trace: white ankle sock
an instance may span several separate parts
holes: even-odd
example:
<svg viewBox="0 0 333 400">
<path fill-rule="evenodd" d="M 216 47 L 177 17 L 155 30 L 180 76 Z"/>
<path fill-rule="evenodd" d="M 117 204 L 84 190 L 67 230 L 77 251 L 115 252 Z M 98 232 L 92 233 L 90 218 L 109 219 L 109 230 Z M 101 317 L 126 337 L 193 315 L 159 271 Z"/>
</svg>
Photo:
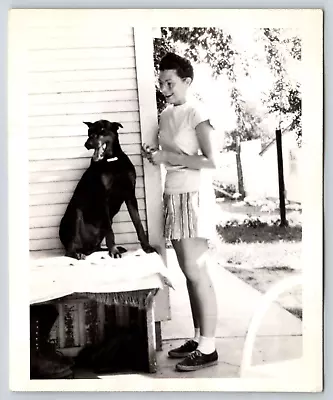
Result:
<svg viewBox="0 0 333 400">
<path fill-rule="evenodd" d="M 193 339 L 195 341 L 198 343 L 199 343 L 200 333 L 200 328 L 195 328 L 195 335 Z"/>
<path fill-rule="evenodd" d="M 199 350 L 204 354 L 210 354 L 214 352 L 215 350 L 215 338 L 213 337 L 208 337 L 200 336 L 199 341 L 198 350 Z"/>
</svg>

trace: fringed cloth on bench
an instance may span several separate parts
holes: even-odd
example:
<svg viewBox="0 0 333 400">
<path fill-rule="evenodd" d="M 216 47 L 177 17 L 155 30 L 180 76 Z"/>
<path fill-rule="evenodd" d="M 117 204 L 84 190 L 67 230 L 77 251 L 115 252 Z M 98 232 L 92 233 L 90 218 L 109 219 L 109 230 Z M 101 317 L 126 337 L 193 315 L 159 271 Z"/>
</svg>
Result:
<svg viewBox="0 0 333 400">
<path fill-rule="evenodd" d="M 157 253 L 147 254 L 141 250 L 125 253 L 121 259 L 111 259 L 106 252 L 95 253 L 83 260 L 78 261 L 70 258 L 49 253 L 31 254 L 30 261 L 30 303 L 34 304 L 51 300 L 76 293 L 84 293 L 99 301 L 122 304 L 126 303 L 144 307 L 147 301 L 144 291 L 149 291 L 161 289 L 166 285 L 172 287 L 168 272 L 161 257 Z"/>
<path fill-rule="evenodd" d="M 137 307 L 139 309 L 143 310 L 148 308 L 150 304 L 151 298 L 157 293 L 158 289 L 153 289 L 151 290 L 139 290 L 128 292 L 104 293 L 82 293 L 82 295 L 90 299 L 95 301 L 100 302 L 106 305 L 116 305 Z"/>
</svg>

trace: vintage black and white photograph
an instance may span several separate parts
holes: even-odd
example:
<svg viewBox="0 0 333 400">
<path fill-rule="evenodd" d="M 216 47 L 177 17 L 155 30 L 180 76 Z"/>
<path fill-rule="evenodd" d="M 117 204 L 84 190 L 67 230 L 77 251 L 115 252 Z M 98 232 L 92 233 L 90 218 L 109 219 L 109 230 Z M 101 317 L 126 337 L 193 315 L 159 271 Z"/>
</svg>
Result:
<svg viewBox="0 0 333 400">
<path fill-rule="evenodd" d="M 21 10 L 9 13 L 9 182 L 21 182 L 10 190 L 11 390 L 77 390 L 136 391 L 161 390 L 321 391 L 322 387 L 322 203 L 322 13 L 318 10 L 176 10 Z"/>
</svg>

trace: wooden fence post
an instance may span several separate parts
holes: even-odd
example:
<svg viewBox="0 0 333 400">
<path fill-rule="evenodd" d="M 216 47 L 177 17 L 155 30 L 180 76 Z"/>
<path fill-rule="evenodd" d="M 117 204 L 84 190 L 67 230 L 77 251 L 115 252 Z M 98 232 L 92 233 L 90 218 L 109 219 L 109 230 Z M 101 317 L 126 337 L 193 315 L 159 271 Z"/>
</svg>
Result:
<svg viewBox="0 0 333 400">
<path fill-rule="evenodd" d="M 286 217 L 285 196 L 284 173 L 283 168 L 283 158 L 282 143 L 282 139 L 281 130 L 277 128 L 276 133 L 277 154 L 278 172 L 279 191 L 280 213 L 280 217 L 281 221 L 280 226 L 285 228 L 288 224 L 287 223 Z"/>
</svg>

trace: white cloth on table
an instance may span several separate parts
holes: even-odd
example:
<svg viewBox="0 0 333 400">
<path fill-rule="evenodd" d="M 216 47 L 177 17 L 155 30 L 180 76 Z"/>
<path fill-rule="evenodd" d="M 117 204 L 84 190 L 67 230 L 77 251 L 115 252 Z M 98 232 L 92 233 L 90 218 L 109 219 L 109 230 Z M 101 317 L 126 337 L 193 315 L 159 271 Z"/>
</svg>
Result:
<svg viewBox="0 0 333 400">
<path fill-rule="evenodd" d="M 114 259 L 109 257 L 108 252 L 96 252 L 89 256 L 84 260 L 76 260 L 68 257 L 51 255 L 53 253 L 39 255 L 33 254 L 30 258 L 30 303 L 32 304 L 50 300 L 68 295 L 74 293 L 99 293 L 122 292 L 150 289 L 162 289 L 165 284 L 172 287 L 170 276 L 161 256 L 156 253 L 146 254 L 141 249 L 123 254 L 122 258 Z"/>
</svg>

